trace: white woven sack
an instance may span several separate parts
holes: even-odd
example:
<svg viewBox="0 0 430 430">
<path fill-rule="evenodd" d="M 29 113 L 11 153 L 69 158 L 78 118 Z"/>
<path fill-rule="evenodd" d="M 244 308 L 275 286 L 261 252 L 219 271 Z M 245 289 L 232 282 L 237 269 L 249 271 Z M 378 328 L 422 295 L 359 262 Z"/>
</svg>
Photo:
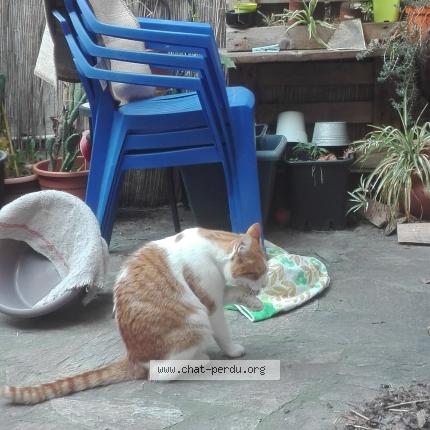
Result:
<svg viewBox="0 0 430 430">
<path fill-rule="evenodd" d="M 141 28 L 136 18 L 123 0 L 89 0 L 90 3 L 98 20 L 104 23 L 122 27 Z M 111 82 L 111 88 L 113 97 L 121 103 L 126 103 L 133 100 L 142 99 L 151 97 L 155 94 L 156 88 L 147 86 Z M 124 39 L 120 39 L 107 36 L 102 36 L 102 42 L 106 47 L 114 49 L 141 52 L 145 51 L 145 44 L 142 42 Z M 132 63 L 114 60 L 110 60 L 110 68 L 112 71 L 150 74 L 151 72 L 149 65 L 145 64 Z"/>
</svg>

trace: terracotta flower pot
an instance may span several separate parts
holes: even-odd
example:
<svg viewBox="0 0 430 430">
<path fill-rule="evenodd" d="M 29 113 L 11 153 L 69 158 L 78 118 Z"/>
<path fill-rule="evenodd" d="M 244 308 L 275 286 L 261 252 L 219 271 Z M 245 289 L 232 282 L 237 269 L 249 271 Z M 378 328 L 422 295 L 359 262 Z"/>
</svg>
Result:
<svg viewBox="0 0 430 430">
<path fill-rule="evenodd" d="M 340 7 L 340 20 L 361 19 L 363 18 L 363 15 L 360 9 L 358 9 L 350 7 L 346 4 L 342 3 Z"/>
<path fill-rule="evenodd" d="M 34 173 L 37 174 L 41 190 L 45 190 L 52 189 L 67 192 L 84 200 L 86 189 L 89 171 L 85 170 L 72 172 L 49 171 L 49 160 L 44 160 L 34 165 L 33 168 Z M 78 170 L 84 165 L 85 161 L 83 157 L 77 157 L 75 164 L 75 166 Z M 58 159 L 56 168 L 57 166 L 58 170 L 61 164 L 61 159 Z"/>
<path fill-rule="evenodd" d="M 412 180 L 411 204 L 410 209 L 411 214 L 415 217 L 422 220 L 430 220 L 430 194 L 426 191 L 422 182 L 416 175 L 413 175 Z"/>
<path fill-rule="evenodd" d="M 420 30 L 421 39 L 423 39 L 427 36 L 427 32 L 430 26 L 430 6 L 417 7 L 411 6 L 406 6 L 405 11 L 407 18 L 408 26 L 411 32 L 412 31 L 415 26 Z"/>
<path fill-rule="evenodd" d="M 303 8 L 301 0 L 291 0 L 289 3 L 289 10 L 292 11 L 297 10 L 301 10 Z"/>
<path fill-rule="evenodd" d="M 32 174 L 28 175 L 14 178 L 7 178 L 4 180 L 5 188 L 5 203 L 9 203 L 25 194 L 38 191 L 40 190 L 38 179 L 36 174 Z"/>
</svg>

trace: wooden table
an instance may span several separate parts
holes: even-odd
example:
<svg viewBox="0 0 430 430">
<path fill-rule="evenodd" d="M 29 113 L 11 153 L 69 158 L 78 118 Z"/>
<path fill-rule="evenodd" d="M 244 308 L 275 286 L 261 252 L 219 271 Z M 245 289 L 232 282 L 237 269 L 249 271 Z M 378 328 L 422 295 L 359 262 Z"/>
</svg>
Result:
<svg viewBox="0 0 430 430">
<path fill-rule="evenodd" d="M 396 115 L 389 101 L 392 96 L 392 89 L 378 82 L 377 77 L 382 63 L 381 52 L 376 52 L 371 56 L 363 60 L 357 61 L 358 51 L 338 51 L 319 49 L 317 50 L 286 50 L 275 53 L 229 52 L 224 51 L 236 64 L 237 69 L 230 69 L 228 73 L 230 85 L 244 85 L 253 91 L 256 97 L 256 121 L 268 123 L 274 132 L 278 113 L 288 110 L 297 110 L 303 112 L 308 126 L 308 137 L 312 138 L 313 124 L 318 121 L 347 121 L 351 140 L 361 138 L 369 129 L 367 124 L 391 124 L 396 122 Z M 380 26 L 371 24 L 365 27 L 366 41 L 377 37 Z"/>
</svg>

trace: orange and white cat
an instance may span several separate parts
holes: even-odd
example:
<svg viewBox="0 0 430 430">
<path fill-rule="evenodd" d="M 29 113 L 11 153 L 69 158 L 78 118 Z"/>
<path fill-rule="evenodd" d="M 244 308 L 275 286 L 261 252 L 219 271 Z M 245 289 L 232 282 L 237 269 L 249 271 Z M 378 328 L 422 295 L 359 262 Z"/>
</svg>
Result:
<svg viewBox="0 0 430 430">
<path fill-rule="evenodd" d="M 15 404 L 33 404 L 98 386 L 130 380 L 147 378 L 150 360 L 207 359 L 206 349 L 213 338 L 228 357 L 241 357 L 245 352 L 243 346 L 233 343 L 224 317 L 224 304 L 229 303 L 243 304 L 256 310 L 262 305 L 256 296 L 266 282 L 266 259 L 260 244 L 260 226 L 254 223 L 244 235 L 196 228 L 188 229 L 174 236 L 147 244 L 130 257 L 122 269 L 114 288 L 114 307 L 116 320 L 127 351 L 127 357 L 108 366 L 48 383 L 27 387 L 0 386 L 0 395 Z M 225 287 L 226 283 L 236 287 Z"/>
</svg>

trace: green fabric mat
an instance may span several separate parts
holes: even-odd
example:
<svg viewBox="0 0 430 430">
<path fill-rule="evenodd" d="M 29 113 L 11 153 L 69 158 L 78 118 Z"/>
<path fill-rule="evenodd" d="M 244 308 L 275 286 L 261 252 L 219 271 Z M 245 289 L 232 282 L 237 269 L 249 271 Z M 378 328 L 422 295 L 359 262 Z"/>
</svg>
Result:
<svg viewBox="0 0 430 430">
<path fill-rule="evenodd" d="M 267 319 L 281 312 L 286 312 L 299 306 L 308 301 L 328 287 L 330 280 L 326 266 L 320 261 L 313 257 L 308 257 L 291 254 L 276 245 L 271 244 L 266 247 L 266 251 L 268 258 L 268 275 L 269 279 L 268 286 L 261 291 L 258 297 L 263 303 L 264 307 L 259 311 L 252 311 L 241 305 L 227 305 L 226 309 L 238 311 L 252 321 L 259 321 Z"/>
</svg>

